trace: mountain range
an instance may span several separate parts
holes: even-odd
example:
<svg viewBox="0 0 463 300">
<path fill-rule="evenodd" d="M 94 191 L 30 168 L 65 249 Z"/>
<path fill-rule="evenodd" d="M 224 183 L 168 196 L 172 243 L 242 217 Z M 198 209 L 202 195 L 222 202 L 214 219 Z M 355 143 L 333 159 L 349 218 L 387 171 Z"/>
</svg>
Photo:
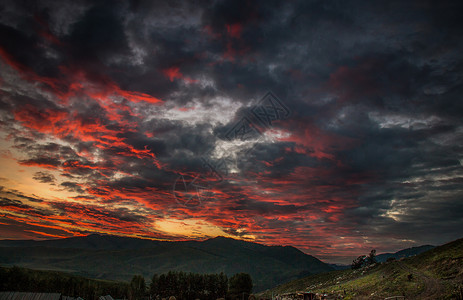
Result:
<svg viewBox="0 0 463 300">
<path fill-rule="evenodd" d="M 27 268 L 62 271 L 92 278 L 129 281 L 133 275 L 140 274 L 149 279 L 155 274 L 166 273 L 170 270 L 200 273 L 218 273 L 223 272 L 229 276 L 241 272 L 249 273 L 253 279 L 255 292 L 270 288 L 287 281 L 309 275 L 334 270 L 329 265 L 310 255 L 306 254 L 291 246 L 267 246 L 256 243 L 222 237 L 218 237 L 202 241 L 158 241 L 126 237 L 93 234 L 89 236 L 40 241 L 26 240 L 0 240 L 0 265 L 9 266 L 15 265 Z"/>
<path fill-rule="evenodd" d="M 349 265 L 328 264 L 291 246 L 267 246 L 256 243 L 222 237 L 213 238 L 203 241 L 163 241 L 108 235 L 91 234 L 87 236 L 38 241 L 30 240 L 0 240 L 0 264 L 4 266 L 11 266 L 15 265 L 28 268 L 69 272 L 73 274 L 100 279 L 129 281 L 133 275 L 140 274 L 149 280 L 154 274 L 166 273 L 170 271 L 180 271 L 200 273 L 218 273 L 223 272 L 229 276 L 241 272 L 249 273 L 253 279 L 255 293 L 304 276 L 336 270 L 349 269 Z M 389 257 L 399 258 L 413 256 L 434 248 L 434 246 L 426 245 L 406 249 L 393 253 L 386 253 L 377 255 L 377 262 L 385 262 Z"/>
<path fill-rule="evenodd" d="M 435 248 L 435 246 L 429 245 L 422 245 L 424 246 L 413 247 L 401 250 L 397 252 L 393 253 L 386 253 L 380 254 L 376 256 L 376 260 L 379 262 L 384 262 L 388 260 L 386 259 L 392 258 L 399 259 L 414 256 Z"/>
</svg>

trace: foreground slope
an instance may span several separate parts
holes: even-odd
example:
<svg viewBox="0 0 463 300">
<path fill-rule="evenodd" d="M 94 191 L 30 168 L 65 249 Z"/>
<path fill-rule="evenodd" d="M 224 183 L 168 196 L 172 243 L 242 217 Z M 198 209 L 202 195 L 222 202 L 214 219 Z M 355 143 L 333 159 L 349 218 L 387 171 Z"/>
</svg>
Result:
<svg viewBox="0 0 463 300">
<path fill-rule="evenodd" d="M 79 275 L 95 278 L 118 280 L 130 280 L 133 275 L 141 274 L 148 279 L 155 273 L 166 273 L 171 270 L 200 273 L 218 273 L 223 272 L 229 276 L 241 272 L 249 273 L 252 277 L 254 282 L 254 291 L 259 291 L 294 279 L 313 274 L 332 270 L 331 267 L 312 256 L 305 254 L 294 247 L 266 246 L 260 244 L 220 237 L 203 241 L 164 242 L 111 236 L 90 235 L 92 236 L 48 241 L 0 241 L 0 264 L 6 266 L 16 265 L 29 268 L 64 271 Z"/>
<path fill-rule="evenodd" d="M 298 291 L 307 291 L 339 294 L 345 296 L 345 299 L 383 299 L 388 296 L 401 295 L 409 299 L 463 299 L 463 238 L 433 249 L 409 258 L 378 264 L 358 270 L 348 270 L 336 271 L 310 276 L 284 284 L 261 294 L 268 298 L 272 295 Z"/>
</svg>

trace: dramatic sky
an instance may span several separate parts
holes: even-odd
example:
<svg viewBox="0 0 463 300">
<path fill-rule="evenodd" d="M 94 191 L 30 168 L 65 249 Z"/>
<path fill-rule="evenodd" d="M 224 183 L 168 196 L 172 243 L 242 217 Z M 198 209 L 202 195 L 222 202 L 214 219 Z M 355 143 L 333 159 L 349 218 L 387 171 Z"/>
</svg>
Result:
<svg viewBox="0 0 463 300">
<path fill-rule="evenodd" d="M 375 247 L 380 253 L 423 244 L 439 244 L 462 237 L 463 216 L 463 1 L 58 1 L 0 1 L 0 238 L 21 239 L 44 239 L 102 233 L 172 240 L 201 239 L 221 235 L 273 245 L 291 245 L 327 261 L 344 262 Z"/>
</svg>

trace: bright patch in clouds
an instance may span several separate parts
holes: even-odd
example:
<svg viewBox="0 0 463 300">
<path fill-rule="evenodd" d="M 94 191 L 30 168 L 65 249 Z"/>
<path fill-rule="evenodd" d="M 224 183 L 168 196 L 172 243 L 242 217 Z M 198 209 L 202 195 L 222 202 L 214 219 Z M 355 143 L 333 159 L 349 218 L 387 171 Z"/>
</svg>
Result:
<svg viewBox="0 0 463 300">
<path fill-rule="evenodd" d="M 291 245 L 324 259 L 347 262 L 374 247 L 381 253 L 421 244 L 438 244 L 462 237 L 453 229 L 462 227 L 463 125 L 461 52 L 463 31 L 460 4 L 435 3 L 431 5 L 404 4 L 402 12 L 388 10 L 382 3 L 344 3 L 334 6 L 321 2 L 298 1 L 287 3 L 220 1 L 199 3 L 158 1 L 95 3 L 35 3 L 8 1 L 0 4 L 4 16 L 0 20 L 0 238 L 51 238 L 83 235 L 96 232 L 165 240 L 200 239 L 221 235 L 270 244 Z M 284 106 L 274 106 L 260 100 L 271 91 Z M 186 179 L 187 193 L 174 186 L 180 177 Z M 187 206 L 174 195 L 194 195 Z"/>
</svg>

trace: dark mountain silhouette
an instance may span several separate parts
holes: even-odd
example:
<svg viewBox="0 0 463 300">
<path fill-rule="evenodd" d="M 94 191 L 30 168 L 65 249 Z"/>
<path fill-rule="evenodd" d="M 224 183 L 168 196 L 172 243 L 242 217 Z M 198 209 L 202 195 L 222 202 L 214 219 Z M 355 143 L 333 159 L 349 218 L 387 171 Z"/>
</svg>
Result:
<svg viewBox="0 0 463 300">
<path fill-rule="evenodd" d="M 432 249 L 436 247 L 435 246 L 429 245 L 422 245 L 424 246 L 413 247 L 401 250 L 397 252 L 393 253 L 385 253 L 377 255 L 376 258 L 378 262 L 384 262 L 388 260 L 386 259 L 393 258 L 397 259 L 409 257 L 420 254 L 424 252 Z"/>
<path fill-rule="evenodd" d="M 83 237 L 75 237 L 62 239 L 41 241 L 24 240 L 20 241 L 6 240 L 0 241 L 0 264 L 6 266 L 16 265 L 34 269 L 43 269 L 65 271 L 75 274 L 95 278 L 119 280 L 130 280 L 133 275 L 142 274 L 148 279 L 155 273 L 164 273 L 172 270 L 201 273 L 216 273 L 225 272 L 228 276 L 241 272 L 250 273 L 254 282 L 254 292 L 269 288 L 287 281 L 309 275 L 332 270 L 330 266 L 312 256 L 306 254 L 291 246 L 267 246 L 255 243 L 221 237 L 214 238 L 203 241 L 181 241 L 175 242 L 159 241 L 107 235 L 91 235 Z"/>
<path fill-rule="evenodd" d="M 0 240 L 0 247 L 35 247 L 39 246 L 43 247 L 64 248 L 99 250 L 105 249 L 120 250 L 125 249 L 148 248 L 163 242 L 152 240 L 126 237 L 109 235 L 91 234 L 91 235 L 80 237 L 74 237 L 58 239 L 37 241 L 31 240 Z"/>
<path fill-rule="evenodd" d="M 435 246 L 429 245 L 422 245 L 424 246 L 420 246 L 403 249 L 398 251 L 394 253 L 386 253 L 378 254 L 376 257 L 376 261 L 379 262 L 386 262 L 388 258 L 392 258 L 399 259 L 414 256 L 424 252 L 432 249 L 436 247 Z M 350 269 L 352 265 L 342 264 L 328 264 L 335 270 L 343 270 Z"/>
</svg>

